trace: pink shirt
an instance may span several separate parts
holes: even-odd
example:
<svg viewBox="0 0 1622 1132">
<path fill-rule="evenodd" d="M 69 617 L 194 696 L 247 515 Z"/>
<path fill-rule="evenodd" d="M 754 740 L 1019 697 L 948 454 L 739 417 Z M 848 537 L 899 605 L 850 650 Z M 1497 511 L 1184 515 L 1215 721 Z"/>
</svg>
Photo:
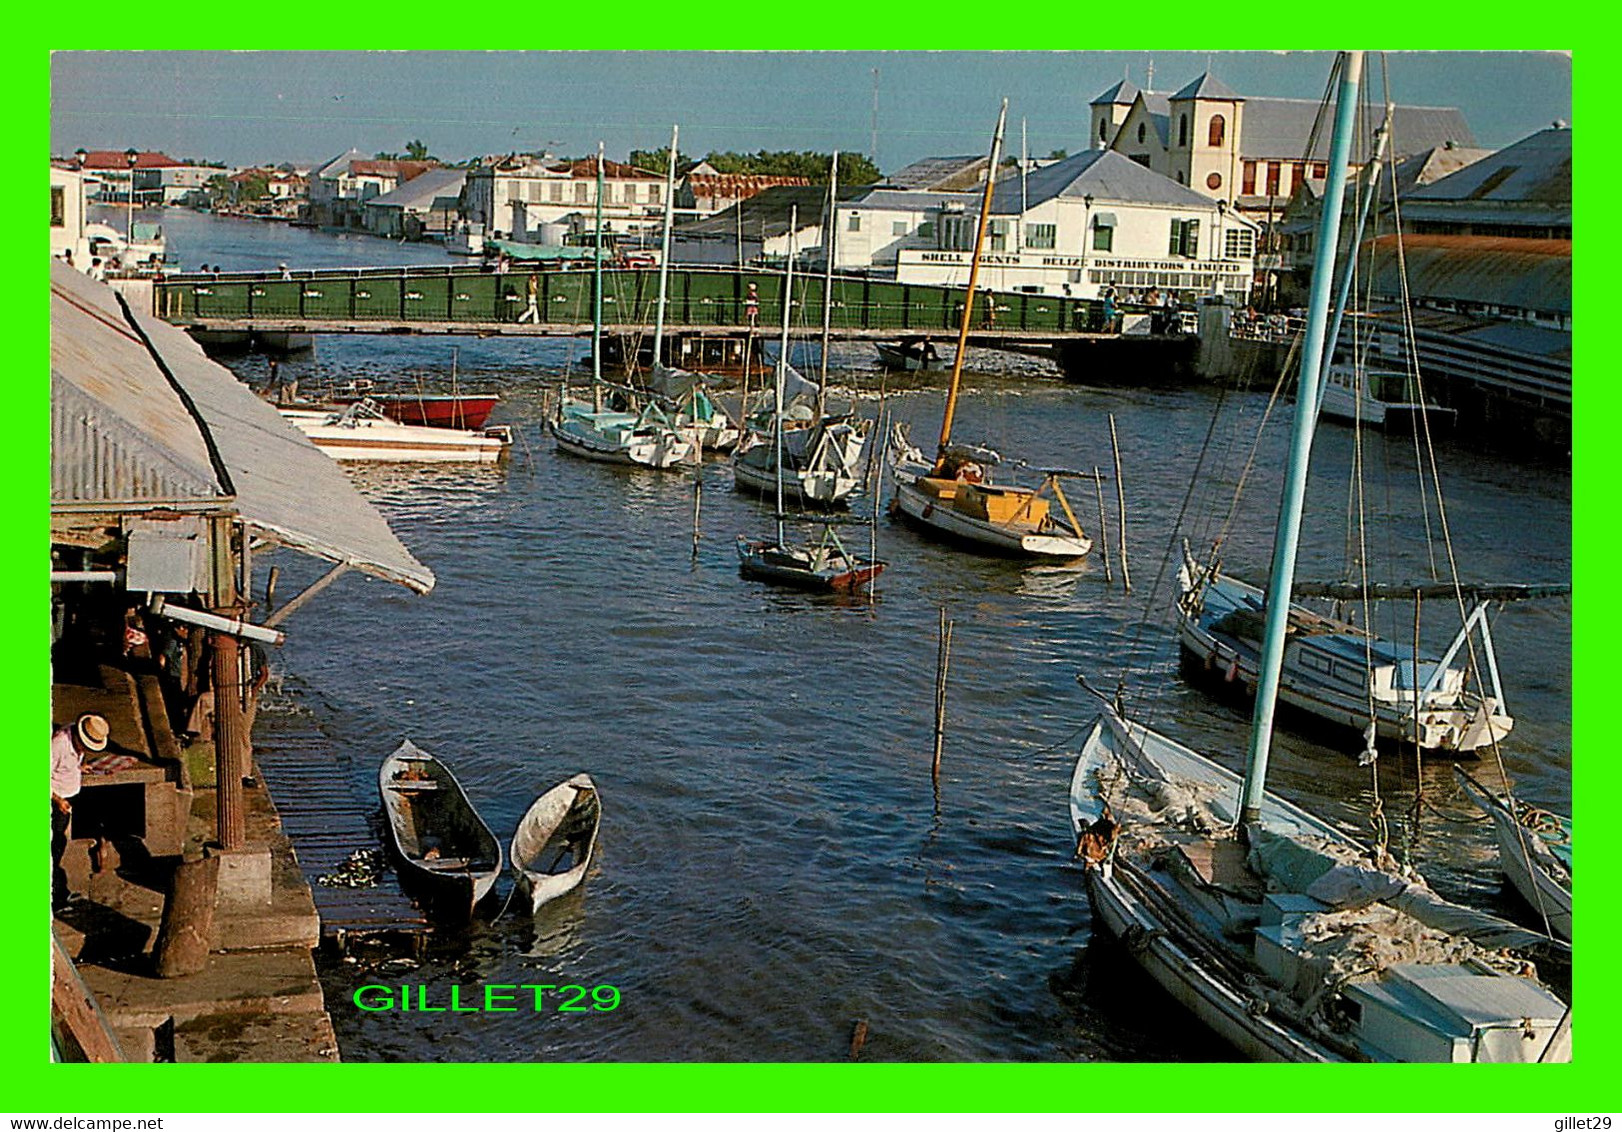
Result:
<svg viewBox="0 0 1622 1132">
<path fill-rule="evenodd" d="M 81 788 L 81 755 L 74 744 L 71 726 L 53 730 L 51 742 L 51 788 L 54 795 L 65 800 L 77 795 Z"/>
</svg>

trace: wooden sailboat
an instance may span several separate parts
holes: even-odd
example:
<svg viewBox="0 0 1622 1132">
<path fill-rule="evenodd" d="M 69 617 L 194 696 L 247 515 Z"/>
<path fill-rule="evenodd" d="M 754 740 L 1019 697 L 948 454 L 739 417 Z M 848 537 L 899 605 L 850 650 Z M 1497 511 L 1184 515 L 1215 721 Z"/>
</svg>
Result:
<svg viewBox="0 0 1622 1132">
<path fill-rule="evenodd" d="M 1567 940 L 1572 940 L 1572 840 L 1570 819 L 1532 806 L 1507 795 L 1492 791 L 1459 766 L 1454 770 L 1467 795 L 1491 818 L 1500 853 L 1500 866 L 1515 889 L 1551 933 Z"/>
<path fill-rule="evenodd" d="M 786 268 L 780 352 L 774 381 L 773 470 L 775 493 L 775 540 L 751 540 L 739 535 L 740 572 L 745 576 L 775 584 L 816 591 L 853 592 L 870 584 L 886 566 L 883 562 L 861 559 L 847 551 L 830 521 L 822 523 L 823 533 L 818 542 L 804 546 L 789 545 L 785 536 L 784 490 L 785 478 L 783 407 L 789 341 L 790 305 L 786 297 L 792 294 L 794 253 L 793 232 L 797 222 L 797 209 L 791 209 L 788 263 Z"/>
<path fill-rule="evenodd" d="M 651 400 L 638 411 L 605 409 L 601 368 L 602 360 L 603 287 L 602 268 L 604 169 L 603 144 L 599 143 L 597 162 L 596 236 L 594 254 L 592 373 L 592 396 L 589 403 L 571 400 L 566 387 L 555 416 L 548 422 L 560 451 L 598 461 L 666 469 L 698 459 L 698 447 L 676 429 L 668 414 Z"/>
<path fill-rule="evenodd" d="M 539 796 L 521 819 L 512 839 L 510 856 L 519 887 L 529 896 L 532 911 L 580 886 L 591 864 L 601 820 L 601 803 L 595 784 L 588 774 L 575 775 Z"/>
<path fill-rule="evenodd" d="M 990 482 L 990 469 L 1001 460 L 995 452 L 983 447 L 952 446 L 951 438 L 968 335 L 971 326 L 981 259 L 1002 143 L 1007 105 L 1004 101 L 995 132 L 962 317 L 936 456 L 933 464 L 913 466 L 897 464 L 892 512 L 926 533 L 988 552 L 1037 559 L 1075 559 L 1085 556 L 1093 545 L 1077 520 L 1060 486 L 1063 470 L 1046 470 L 1042 483 L 1034 489 Z M 1064 513 L 1062 519 L 1050 513 L 1049 489 Z"/>
<path fill-rule="evenodd" d="M 1530 974 L 1530 963 L 1505 949 L 1560 948 L 1545 937 L 1439 898 L 1420 878 L 1265 789 L 1288 617 L 1287 599 L 1266 605 L 1255 717 L 1244 777 L 1108 708 L 1085 740 L 1069 790 L 1069 809 L 1096 921 L 1119 938 L 1148 974 L 1246 1058 L 1282 1061 L 1569 1061 L 1570 1009 Z M 1324 332 L 1362 56 L 1342 56 L 1339 96 L 1302 359 L 1302 382 L 1268 593 L 1291 593 L 1324 343 Z"/>
<path fill-rule="evenodd" d="M 470 917 L 476 905 L 491 892 L 504 864 L 501 846 L 446 765 L 406 739 L 383 763 L 379 772 L 379 786 L 390 843 L 400 863 L 402 878 L 436 914 L 460 921 Z"/>
</svg>

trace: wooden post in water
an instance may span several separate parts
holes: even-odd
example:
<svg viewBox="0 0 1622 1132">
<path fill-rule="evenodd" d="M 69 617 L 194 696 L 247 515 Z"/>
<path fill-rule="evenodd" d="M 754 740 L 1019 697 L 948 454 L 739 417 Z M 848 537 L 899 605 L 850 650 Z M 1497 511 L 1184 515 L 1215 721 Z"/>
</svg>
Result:
<svg viewBox="0 0 1622 1132">
<path fill-rule="evenodd" d="M 949 670 L 953 622 L 948 620 L 945 606 L 940 606 L 939 611 L 937 666 L 935 692 L 935 719 L 932 767 L 932 780 L 937 790 L 939 786 L 940 767 L 944 744 L 947 683 Z"/>
<path fill-rule="evenodd" d="M 1113 581 L 1109 548 L 1106 513 L 1102 494 L 1101 475 L 1096 464 L 1093 470 L 1095 485 L 1095 494 L 1099 518 L 1099 534 L 1098 545 L 1102 548 L 1105 573 L 1107 583 Z"/>
<path fill-rule="evenodd" d="M 279 566 L 272 565 L 268 573 L 265 591 L 265 603 L 267 610 L 273 610 L 275 606 L 275 596 L 279 575 Z"/>
<path fill-rule="evenodd" d="M 1132 588 L 1127 556 L 1126 533 L 1126 517 L 1120 453 L 1114 415 L 1109 413 L 1109 426 L 1114 460 L 1117 489 L 1119 538 L 1119 549 L 1123 580 L 1124 591 L 1129 594 Z"/>
<path fill-rule="evenodd" d="M 693 488 L 693 499 L 692 516 L 693 520 L 692 543 L 692 556 L 695 562 L 698 558 L 701 538 L 701 529 L 700 522 L 702 499 L 703 460 L 702 439 L 700 438 L 696 452 L 697 458 Z"/>
</svg>

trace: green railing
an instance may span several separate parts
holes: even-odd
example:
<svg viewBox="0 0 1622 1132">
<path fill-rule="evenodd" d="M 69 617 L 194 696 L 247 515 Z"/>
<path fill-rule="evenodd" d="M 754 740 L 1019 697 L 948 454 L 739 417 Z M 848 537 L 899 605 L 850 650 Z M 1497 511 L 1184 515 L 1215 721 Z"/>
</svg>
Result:
<svg viewBox="0 0 1622 1132">
<path fill-rule="evenodd" d="M 159 317 L 181 324 L 211 321 L 317 321 L 399 325 L 465 323 L 471 325 L 535 323 L 545 326 L 579 326 L 592 320 L 593 272 L 589 270 L 495 270 L 459 266 L 299 271 L 286 278 L 279 273 L 185 274 L 157 281 L 153 301 Z M 831 320 L 834 331 L 882 330 L 937 335 L 958 330 L 964 289 L 835 276 Z M 681 268 L 669 272 L 666 325 L 674 329 L 746 325 L 749 285 L 757 289 L 759 326 L 767 330 L 780 326 L 783 277 L 751 270 Z M 993 315 L 988 315 L 984 295 L 976 301 L 975 332 L 1100 332 L 1103 328 L 1102 304 L 1082 299 L 998 291 Z M 651 269 L 613 269 L 604 271 L 604 322 L 611 325 L 652 325 L 658 293 L 658 272 Z M 791 322 L 798 332 L 821 327 L 824 279 L 813 275 L 795 281 Z M 529 314 L 532 287 L 535 313 Z"/>
</svg>

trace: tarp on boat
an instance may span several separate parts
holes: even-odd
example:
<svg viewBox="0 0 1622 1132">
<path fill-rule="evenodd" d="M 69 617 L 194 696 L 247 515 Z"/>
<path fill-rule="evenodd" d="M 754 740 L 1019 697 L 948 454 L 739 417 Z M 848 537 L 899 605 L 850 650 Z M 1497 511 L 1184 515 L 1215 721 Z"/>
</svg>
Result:
<svg viewBox="0 0 1622 1132">
<path fill-rule="evenodd" d="M 52 269 L 52 508 L 57 512 L 138 512 L 161 508 L 236 511 L 258 537 L 427 593 L 434 586 L 434 576 L 399 540 L 377 509 L 360 495 L 343 470 L 182 331 L 125 303 L 111 288 L 53 260 Z"/>
</svg>

